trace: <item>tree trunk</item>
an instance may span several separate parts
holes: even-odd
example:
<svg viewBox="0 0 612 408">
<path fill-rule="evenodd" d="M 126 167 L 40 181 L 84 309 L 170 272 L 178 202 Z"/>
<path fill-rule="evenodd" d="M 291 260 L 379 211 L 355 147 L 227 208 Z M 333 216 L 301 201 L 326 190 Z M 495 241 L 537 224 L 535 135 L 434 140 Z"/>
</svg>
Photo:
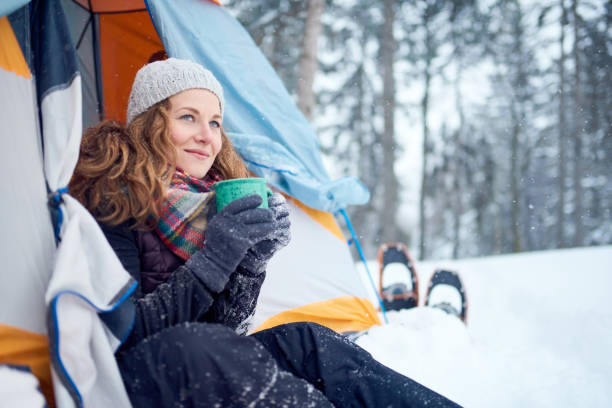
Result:
<svg viewBox="0 0 612 408">
<path fill-rule="evenodd" d="M 512 198 L 512 236 L 513 252 L 520 252 L 522 248 L 520 226 L 520 198 L 519 183 L 520 171 L 518 149 L 519 151 L 519 137 L 520 133 L 519 128 L 520 126 L 518 116 L 514 111 L 517 108 L 513 108 L 512 119 L 513 119 L 512 130 L 511 153 L 511 190 Z"/>
<path fill-rule="evenodd" d="M 452 205 L 453 213 L 453 243 L 452 258 L 456 260 L 459 256 L 461 239 L 460 235 L 461 229 L 461 217 L 463 213 L 462 196 L 463 192 L 461 186 L 461 169 L 462 163 L 460 163 L 459 158 L 454 158 L 454 163 L 453 186 L 453 194 L 455 198 Z M 460 138 L 460 134 L 461 130 L 457 130 L 457 138 Z"/>
<path fill-rule="evenodd" d="M 394 21 L 394 0 L 384 0 L 384 22 L 381 47 L 381 59 L 383 71 L 383 100 L 384 128 L 382 140 L 383 147 L 384 203 L 384 208 L 381 213 L 382 239 L 386 241 L 397 240 L 396 216 L 398 204 L 398 182 L 394 170 L 396 144 L 394 134 L 395 92 L 394 65 L 394 54 L 396 45 L 393 33 Z"/>
<path fill-rule="evenodd" d="M 419 259 L 423 260 L 426 256 L 426 250 L 425 205 L 427 189 L 427 174 L 429 150 L 429 134 L 428 119 L 429 97 L 431 78 L 431 66 L 432 62 L 431 51 L 431 34 L 428 25 L 428 21 L 425 22 L 426 40 L 426 58 L 424 72 L 424 91 L 421 103 L 422 127 L 423 138 L 422 153 L 422 165 L 421 184 L 419 206 Z"/>
<path fill-rule="evenodd" d="M 453 158 L 454 166 L 454 171 L 452 175 L 453 179 L 453 194 L 455 198 L 453 204 L 453 250 L 452 257 L 455 259 L 459 258 L 461 238 L 460 240 L 461 224 L 461 218 L 463 214 L 463 193 L 462 182 L 464 162 L 462 148 L 463 138 L 463 134 L 465 127 L 465 116 L 463 104 L 463 97 L 460 86 L 462 78 L 462 61 L 460 52 L 455 52 L 457 63 L 456 76 L 454 82 L 455 98 L 456 96 L 455 104 L 457 108 L 459 119 L 459 123 L 454 140 L 455 148 L 455 153 Z"/>
<path fill-rule="evenodd" d="M 321 21 L 321 17 L 324 7 L 324 0 L 310 0 L 308 4 L 308 9 L 305 24 L 304 38 L 301 57 L 299 63 L 299 71 L 297 85 L 298 107 L 309 121 L 312 120 L 313 111 L 315 106 L 315 96 L 313 90 L 314 77 L 316 72 L 318 63 L 317 58 L 317 45 L 322 26 Z"/>
<path fill-rule="evenodd" d="M 525 105 L 527 101 L 526 89 L 528 85 L 528 78 L 527 69 L 522 58 L 518 58 L 516 65 L 516 72 L 515 76 L 512 80 L 512 85 L 514 94 L 510 103 L 511 117 L 511 188 L 512 248 L 513 252 L 521 252 L 523 249 L 523 235 L 521 229 L 521 220 L 523 199 L 525 186 L 521 184 L 523 180 L 524 168 L 521 164 L 525 153 L 525 148 L 521 148 L 521 130 L 525 124 Z M 514 43 L 513 44 L 513 54 L 517 56 L 522 56 L 526 54 L 524 43 L 525 35 L 522 23 L 523 19 L 523 14 L 519 4 L 517 2 L 517 20 L 513 24 Z M 527 140 L 527 135 L 523 138 Z"/>
<path fill-rule="evenodd" d="M 560 47 L 559 70 L 559 124 L 558 147 L 559 151 L 558 172 L 558 188 L 559 192 L 557 222 L 557 235 L 556 244 L 557 248 L 561 248 L 565 246 L 565 212 L 565 190 L 566 168 L 566 137 L 565 133 L 566 129 L 566 110 L 565 87 L 565 53 L 564 49 L 565 35 L 565 25 L 567 21 L 567 11 L 565 7 L 564 0 L 560 0 L 560 4 L 562 12 L 559 43 Z"/>
<path fill-rule="evenodd" d="M 571 8 L 573 20 L 573 32 L 574 36 L 573 55 L 575 67 L 574 78 L 574 109 L 576 117 L 574 127 L 574 166 L 573 173 L 574 195 L 574 214 L 573 218 L 575 229 L 573 244 L 577 246 L 583 245 L 584 241 L 583 202 L 583 197 L 582 178 L 583 174 L 582 151 L 582 145 L 584 134 L 584 111 L 581 78 L 581 67 L 579 43 L 579 24 L 580 18 L 577 11 L 578 0 L 573 0 Z"/>
<path fill-rule="evenodd" d="M 370 227 L 373 221 L 376 222 L 374 214 L 378 213 L 376 208 L 377 204 L 376 200 L 378 189 L 378 184 L 373 180 L 373 169 L 376 165 L 376 161 L 374 151 L 371 146 L 373 142 L 366 137 L 371 131 L 364 123 L 366 117 L 369 117 L 366 111 L 366 107 L 364 103 L 365 95 L 365 72 L 362 65 L 357 69 L 356 82 L 356 101 L 355 114 L 352 119 L 351 130 L 354 134 L 358 146 L 359 156 L 358 177 L 370 190 L 372 197 L 369 202 L 364 205 L 356 206 L 351 206 L 352 217 L 354 221 L 354 225 L 360 229 L 356 232 L 360 235 L 361 246 L 367 257 L 376 256 L 377 245 L 376 240 L 379 231 Z"/>
</svg>

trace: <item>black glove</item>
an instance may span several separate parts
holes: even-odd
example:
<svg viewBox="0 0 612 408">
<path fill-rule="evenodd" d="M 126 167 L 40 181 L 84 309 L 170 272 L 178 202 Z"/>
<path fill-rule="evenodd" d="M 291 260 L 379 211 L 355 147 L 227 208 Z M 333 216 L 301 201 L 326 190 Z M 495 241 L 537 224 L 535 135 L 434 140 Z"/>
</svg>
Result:
<svg viewBox="0 0 612 408">
<path fill-rule="evenodd" d="M 280 193 L 275 193 L 268 198 L 268 205 L 274 216 L 273 222 L 274 226 L 273 231 L 269 237 L 257 243 L 251 248 L 247 252 L 244 258 L 240 264 L 242 273 L 252 276 L 256 276 L 264 272 L 268 262 L 275 253 L 280 249 L 286 246 L 291 241 L 289 211 L 289 207 L 284 197 Z"/>
<path fill-rule="evenodd" d="M 234 201 L 229 204 L 211 218 L 206 229 L 206 244 L 204 248 L 194 254 L 185 264 L 211 291 L 219 292 L 224 289 L 230 276 L 244 257 L 248 249 L 271 236 L 276 226 L 274 214 L 271 209 L 257 208 L 261 203 L 261 197 L 257 195 L 251 195 Z"/>
</svg>

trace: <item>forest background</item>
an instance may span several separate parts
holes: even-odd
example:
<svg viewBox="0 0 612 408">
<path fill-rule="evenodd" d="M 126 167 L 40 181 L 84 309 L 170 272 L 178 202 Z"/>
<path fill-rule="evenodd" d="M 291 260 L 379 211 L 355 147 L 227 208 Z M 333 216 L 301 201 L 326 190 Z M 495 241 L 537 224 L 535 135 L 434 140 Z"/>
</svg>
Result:
<svg viewBox="0 0 612 408">
<path fill-rule="evenodd" d="M 608 244 L 612 243 L 612 81 L 610 69 L 612 58 L 612 2 L 604 0 L 380 0 L 229 0 L 224 4 L 240 20 L 271 63 L 318 134 L 328 172 L 333 177 L 356 175 L 368 188 L 373 196 L 368 204 L 347 209 L 367 258 L 373 258 L 381 242 L 404 241 L 419 259 L 475 257 L 494 254 Z"/>
</svg>

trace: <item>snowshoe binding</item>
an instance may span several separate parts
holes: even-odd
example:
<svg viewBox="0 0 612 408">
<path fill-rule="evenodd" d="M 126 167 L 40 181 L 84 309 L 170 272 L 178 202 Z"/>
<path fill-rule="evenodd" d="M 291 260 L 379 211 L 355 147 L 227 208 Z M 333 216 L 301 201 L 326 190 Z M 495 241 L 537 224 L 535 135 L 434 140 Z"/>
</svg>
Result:
<svg viewBox="0 0 612 408">
<path fill-rule="evenodd" d="M 418 278 L 414 264 L 405 245 L 400 243 L 387 243 L 380 246 L 378 253 L 379 275 L 379 293 L 384 306 L 387 311 L 392 310 L 399 310 L 412 308 L 417 306 L 419 301 L 418 282 Z"/>
<path fill-rule="evenodd" d="M 467 317 L 467 299 L 465 289 L 461 279 L 457 273 L 453 271 L 441 269 L 437 269 L 433 274 L 429 282 L 425 302 L 425 306 L 438 308 L 450 314 L 457 315 L 465 324 Z"/>
</svg>

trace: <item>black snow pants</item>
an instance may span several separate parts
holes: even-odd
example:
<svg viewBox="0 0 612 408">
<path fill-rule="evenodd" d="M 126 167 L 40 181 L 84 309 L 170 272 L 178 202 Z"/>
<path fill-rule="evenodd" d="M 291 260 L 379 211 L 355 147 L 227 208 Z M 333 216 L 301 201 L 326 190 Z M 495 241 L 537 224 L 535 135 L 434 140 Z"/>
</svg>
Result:
<svg viewBox="0 0 612 408">
<path fill-rule="evenodd" d="M 457 407 L 458 405 L 431 390 L 377 362 L 370 354 L 346 338 L 322 326 L 311 323 L 295 323 L 279 326 L 247 336 L 241 336 L 222 325 L 206 323 L 184 323 L 166 329 L 117 354 L 118 364 L 129 396 L 134 407 L 348 407 Z"/>
</svg>

